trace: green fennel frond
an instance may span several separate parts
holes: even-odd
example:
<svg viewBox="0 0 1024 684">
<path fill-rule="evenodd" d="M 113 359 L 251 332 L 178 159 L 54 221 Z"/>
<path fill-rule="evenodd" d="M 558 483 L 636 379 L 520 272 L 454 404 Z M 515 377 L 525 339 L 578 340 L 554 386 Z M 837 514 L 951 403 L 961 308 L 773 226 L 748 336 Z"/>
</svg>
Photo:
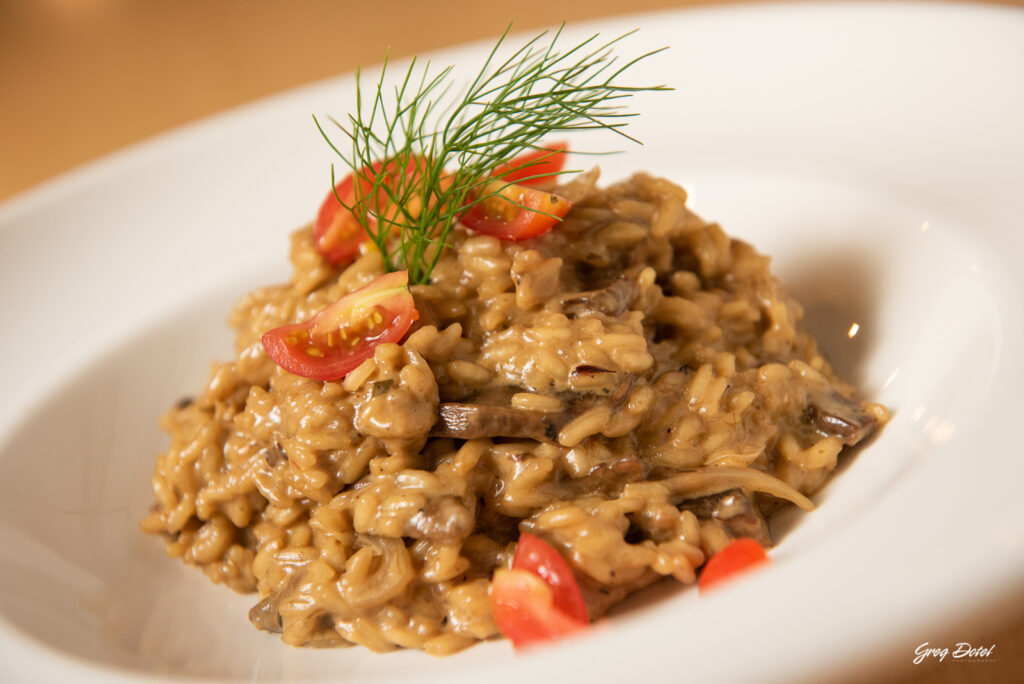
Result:
<svg viewBox="0 0 1024 684">
<path fill-rule="evenodd" d="M 543 149 L 542 140 L 552 134 L 594 129 L 610 130 L 635 143 L 624 130 L 634 113 L 626 110 L 625 101 L 637 92 L 667 90 L 667 86 L 625 86 L 617 81 L 632 65 L 662 50 L 649 51 L 630 61 L 621 61 L 613 49 L 634 31 L 602 43 L 596 34 L 565 50 L 558 45 L 563 31 L 539 34 L 504 58 L 499 57 L 510 32 L 507 28 L 486 58 L 478 74 L 460 93 L 453 93 L 451 65 L 434 73 L 429 62 L 423 65 L 415 58 L 393 86 L 386 85 L 387 59 L 367 98 L 357 70 L 355 111 L 344 122 L 330 121 L 344 133 L 347 143 L 336 144 L 314 116 L 315 123 L 329 145 L 354 175 L 355 201 L 338 200 L 359 219 L 383 258 L 387 271 L 408 269 L 410 283 L 427 284 L 453 226 L 468 208 L 496 194 L 493 187 L 484 188 L 493 169 L 528 150 Z"/>
</svg>

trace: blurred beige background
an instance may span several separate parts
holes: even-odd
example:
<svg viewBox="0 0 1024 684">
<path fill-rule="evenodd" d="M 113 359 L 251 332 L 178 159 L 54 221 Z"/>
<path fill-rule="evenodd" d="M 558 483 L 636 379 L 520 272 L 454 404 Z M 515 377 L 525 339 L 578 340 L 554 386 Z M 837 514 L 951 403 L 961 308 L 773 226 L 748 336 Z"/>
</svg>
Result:
<svg viewBox="0 0 1024 684">
<path fill-rule="evenodd" d="M 168 129 L 245 102 L 380 61 L 387 47 L 394 56 L 407 56 L 443 46 L 494 36 L 511 21 L 521 30 L 630 12 L 739 3 L 657 0 L 526 0 L 490 3 L 449 0 L 356 2 L 349 0 L 0 0 L 0 200 L 105 154 Z M 907 684 L 1024 681 L 1024 610 L 1020 608 L 1016 621 L 965 625 L 963 639 L 976 644 L 996 643 L 995 663 L 911 665 L 893 668 L 889 679 Z M 996 3 L 1024 8 L 1024 0 L 1004 0 Z"/>
<path fill-rule="evenodd" d="M 272 93 L 352 70 L 357 64 L 377 64 L 387 46 L 396 57 L 495 35 L 512 21 L 519 30 L 533 29 L 571 19 L 575 21 L 629 12 L 738 3 L 690 0 L 525 0 L 492 3 L 449 0 L 355 2 L 351 0 L 0 0 L 0 200 L 89 160 L 178 125 Z M 998 3 L 1024 7 L 1024 0 L 1002 0 Z"/>
</svg>

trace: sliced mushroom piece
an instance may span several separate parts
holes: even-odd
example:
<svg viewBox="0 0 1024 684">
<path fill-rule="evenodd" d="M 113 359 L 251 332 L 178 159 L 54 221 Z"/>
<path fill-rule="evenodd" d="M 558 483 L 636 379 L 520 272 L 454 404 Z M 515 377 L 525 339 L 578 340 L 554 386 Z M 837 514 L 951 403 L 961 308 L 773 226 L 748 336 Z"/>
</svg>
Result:
<svg viewBox="0 0 1024 684">
<path fill-rule="evenodd" d="M 563 311 L 567 316 L 576 317 L 588 314 L 594 314 L 598 313 L 610 316 L 618 316 L 628 311 L 637 291 L 637 284 L 632 280 L 619 279 L 600 289 L 586 292 L 576 293 L 562 298 Z"/>
<path fill-rule="evenodd" d="M 283 631 L 283 627 L 281 617 L 278 606 L 280 598 L 280 592 L 275 592 L 270 594 L 255 605 L 250 610 L 248 616 L 253 625 L 259 629 L 265 631 L 280 635 Z"/>
<path fill-rule="evenodd" d="M 601 375 L 616 372 L 612 370 L 588 364 L 578 364 L 570 370 L 570 378 L 585 377 L 589 378 Z"/>
<path fill-rule="evenodd" d="M 283 634 L 283 624 L 280 609 L 281 601 L 291 594 L 298 585 L 302 571 L 292 575 L 283 586 L 269 594 L 251 608 L 248 615 L 251 622 L 259 629 L 276 634 Z"/>
<path fill-rule="evenodd" d="M 864 410 L 860 403 L 849 399 L 834 390 L 830 389 L 813 397 L 808 406 L 808 418 L 813 427 L 826 435 L 835 435 L 840 437 L 846 446 L 853 446 L 872 434 L 877 426 L 876 418 Z"/>
<path fill-rule="evenodd" d="M 578 496 L 601 493 L 610 493 L 620 491 L 625 484 L 642 480 L 644 476 L 644 466 L 635 455 L 629 454 L 614 461 L 596 464 L 585 476 L 563 483 L 573 491 L 579 491 Z"/>
<path fill-rule="evenodd" d="M 265 459 L 268 465 L 272 468 L 276 467 L 281 461 L 287 459 L 287 455 L 280 443 L 275 439 L 273 444 L 261 450 L 261 452 Z"/>
<path fill-rule="evenodd" d="M 607 395 L 622 383 L 621 374 L 616 371 L 588 364 L 578 364 L 571 368 L 567 380 L 572 392 L 566 399 L 569 403 L 576 403 L 585 396 L 600 395 Z"/>
<path fill-rule="evenodd" d="M 548 414 L 543 412 L 478 404 L 456 403 L 439 404 L 438 419 L 431 431 L 431 436 L 470 439 L 486 437 L 502 437 L 525 438 L 549 442 L 554 441 L 566 418 L 561 414 Z"/>
<path fill-rule="evenodd" d="M 568 410 L 553 413 L 509 407 L 492 403 L 509 393 L 483 393 L 476 396 L 474 403 L 447 402 L 438 405 L 438 417 L 430 432 L 431 436 L 464 439 L 499 437 L 532 439 L 545 442 L 555 442 L 560 430 L 575 417 L 592 408 L 599 402 L 606 402 L 614 412 L 625 403 L 635 380 L 632 374 L 617 373 L 593 366 L 580 365 L 573 368 L 574 378 L 607 378 L 604 384 L 588 387 L 589 391 L 580 390 L 561 395 Z"/>
<path fill-rule="evenodd" d="M 408 519 L 403 533 L 409 537 L 443 543 L 451 543 L 463 540 L 472 532 L 475 522 L 473 513 L 467 509 L 459 498 L 452 496 L 444 496 L 431 499 L 424 507 Z"/>
<path fill-rule="evenodd" d="M 283 589 L 270 594 L 250 609 L 249 614 L 250 621 L 259 629 L 278 635 L 283 634 L 283 624 L 279 608 L 281 599 L 291 590 Z M 346 646 L 348 642 L 335 631 L 333 617 L 327 613 L 321 613 L 315 617 L 315 627 L 312 633 L 301 645 L 306 647 L 319 648 Z M 295 584 L 289 583 L 290 588 Z"/>
<path fill-rule="evenodd" d="M 684 502 L 680 507 L 681 510 L 691 510 L 698 518 L 718 520 L 732 536 L 737 538 L 744 537 L 751 538 L 766 547 L 774 545 L 769 529 L 763 514 L 750 498 L 739 489 L 733 489 L 718 494 Z"/>
</svg>

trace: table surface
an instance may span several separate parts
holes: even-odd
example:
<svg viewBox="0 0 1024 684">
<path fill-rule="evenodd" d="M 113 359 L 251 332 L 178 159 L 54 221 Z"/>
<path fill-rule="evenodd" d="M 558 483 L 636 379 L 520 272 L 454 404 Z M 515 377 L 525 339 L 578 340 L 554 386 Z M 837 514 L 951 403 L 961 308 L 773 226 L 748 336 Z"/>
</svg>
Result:
<svg viewBox="0 0 1024 684">
<path fill-rule="evenodd" d="M 511 21 L 520 31 L 547 26 L 570 17 L 577 21 L 629 12 L 726 3 L 673 0 L 519 0 L 515 3 L 470 3 L 453 0 L 352 2 L 336 0 L 307 0 L 298 13 L 293 3 L 270 0 L 177 0 L 173 3 L 119 0 L 0 0 L 0 201 L 88 161 L 171 128 L 242 103 L 352 70 L 362 62 L 378 60 L 385 46 L 397 58 L 495 35 Z M 933 662 L 929 665 L 893 664 L 888 680 L 903 684 L 1023 681 L 1024 677 L 1024 609 L 1016 620 L 966 625 L 963 639 L 975 644 L 996 644 L 995 662 L 966 665 Z M 1024 8 L 1024 0 L 1008 0 L 998 3 Z"/>
</svg>

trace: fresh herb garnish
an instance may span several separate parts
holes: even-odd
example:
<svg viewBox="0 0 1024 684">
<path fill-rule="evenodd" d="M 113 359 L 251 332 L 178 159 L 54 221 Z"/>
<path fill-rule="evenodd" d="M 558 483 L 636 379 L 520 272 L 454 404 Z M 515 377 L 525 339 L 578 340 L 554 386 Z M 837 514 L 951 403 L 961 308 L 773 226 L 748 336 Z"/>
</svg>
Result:
<svg viewBox="0 0 1024 684">
<path fill-rule="evenodd" d="M 351 142 L 350 151 L 342 152 L 314 117 L 322 136 L 357 177 L 355 202 L 338 201 L 358 218 L 380 252 L 388 271 L 408 269 L 410 283 L 427 284 L 451 229 L 467 208 L 497 194 L 503 186 L 488 182 L 492 170 L 527 150 L 542 149 L 541 141 L 551 134 L 589 129 L 608 129 L 636 142 L 622 130 L 635 113 L 626 111 L 623 101 L 638 92 L 668 90 L 666 86 L 626 86 L 615 82 L 629 67 L 661 50 L 650 51 L 623 64 L 613 49 L 633 31 L 601 44 L 597 34 L 568 49 L 559 49 L 560 29 L 547 41 L 543 32 L 502 60 L 497 56 L 509 33 L 507 28 L 488 56 L 481 70 L 461 95 L 452 96 L 451 65 L 432 76 L 429 62 L 420 69 L 415 58 L 392 92 L 385 86 L 386 60 L 371 98 L 364 99 L 358 70 L 356 78 L 356 110 L 345 125 L 333 120 Z"/>
</svg>

